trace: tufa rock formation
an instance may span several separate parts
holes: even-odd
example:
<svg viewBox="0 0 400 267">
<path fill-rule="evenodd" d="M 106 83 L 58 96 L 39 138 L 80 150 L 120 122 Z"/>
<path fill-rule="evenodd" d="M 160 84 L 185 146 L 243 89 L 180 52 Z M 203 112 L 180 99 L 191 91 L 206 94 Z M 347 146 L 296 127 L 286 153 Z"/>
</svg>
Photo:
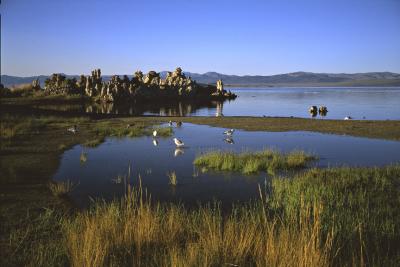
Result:
<svg viewBox="0 0 400 267">
<path fill-rule="evenodd" d="M 112 102 L 136 100 L 157 100 L 191 98 L 214 99 L 218 100 L 231 99 L 236 98 L 236 95 L 223 89 L 223 84 L 221 80 L 217 81 L 217 86 L 207 85 L 200 85 L 189 77 L 186 77 L 179 66 L 174 72 L 167 72 L 166 78 L 162 79 L 159 73 L 154 71 L 150 71 L 144 76 L 141 71 L 136 71 L 130 80 L 128 76 L 124 75 L 122 79 L 116 75 L 112 76 L 109 81 L 103 83 L 100 69 L 93 70 L 90 76 L 86 77 L 81 75 L 79 81 L 72 79 L 68 79 L 64 76 L 60 74 L 53 74 L 50 78 L 45 81 L 45 92 L 48 94 L 78 94 L 85 95 L 99 102 Z"/>
</svg>

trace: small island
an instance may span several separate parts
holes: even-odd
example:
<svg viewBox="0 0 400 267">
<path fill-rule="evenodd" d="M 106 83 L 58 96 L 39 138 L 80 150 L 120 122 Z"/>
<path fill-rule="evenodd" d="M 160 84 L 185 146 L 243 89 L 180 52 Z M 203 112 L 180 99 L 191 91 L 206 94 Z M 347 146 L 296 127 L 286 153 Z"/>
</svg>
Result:
<svg viewBox="0 0 400 267">
<path fill-rule="evenodd" d="M 134 100 L 163 100 L 189 99 L 218 100 L 226 100 L 235 99 L 237 96 L 233 93 L 224 89 L 222 80 L 218 80 L 216 86 L 212 85 L 199 84 L 190 77 L 186 77 L 179 66 L 174 72 L 168 72 L 163 80 L 159 73 L 150 70 L 145 76 L 141 71 L 136 71 L 131 79 L 126 74 L 121 78 L 117 75 L 113 75 L 109 81 L 103 81 L 100 68 L 93 70 L 90 76 L 81 75 L 79 80 L 66 78 L 66 76 L 61 74 L 54 74 L 45 81 L 44 93 L 47 95 L 78 95 L 86 96 L 97 102 L 124 102 Z M 36 79 L 33 83 L 37 89 L 39 83 Z"/>
</svg>

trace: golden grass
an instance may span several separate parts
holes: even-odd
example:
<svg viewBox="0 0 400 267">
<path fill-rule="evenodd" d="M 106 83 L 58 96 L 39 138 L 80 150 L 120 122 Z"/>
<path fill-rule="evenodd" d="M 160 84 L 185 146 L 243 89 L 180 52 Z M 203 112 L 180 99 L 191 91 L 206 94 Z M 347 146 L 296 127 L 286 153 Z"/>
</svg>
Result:
<svg viewBox="0 0 400 267">
<path fill-rule="evenodd" d="M 329 266 L 329 257 L 332 247 L 332 236 L 322 237 L 319 217 L 323 206 L 303 207 L 297 218 L 291 223 L 285 223 L 277 218 L 268 219 L 260 205 L 237 208 L 229 217 L 223 217 L 218 207 L 204 207 L 194 211 L 188 211 L 177 205 L 163 206 L 156 204 L 152 205 L 148 197 L 144 196 L 142 190 L 130 190 L 123 200 L 109 204 L 100 201 L 92 210 L 79 214 L 76 218 L 65 221 L 63 228 L 66 234 L 68 253 L 72 266 L 225 266 L 229 264 L 243 266 Z"/>
</svg>

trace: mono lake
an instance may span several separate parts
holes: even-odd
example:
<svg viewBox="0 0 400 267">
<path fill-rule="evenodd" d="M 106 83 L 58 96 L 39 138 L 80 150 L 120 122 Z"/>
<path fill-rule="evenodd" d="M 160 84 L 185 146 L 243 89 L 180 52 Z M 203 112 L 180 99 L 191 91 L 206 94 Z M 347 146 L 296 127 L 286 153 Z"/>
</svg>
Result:
<svg viewBox="0 0 400 267">
<path fill-rule="evenodd" d="M 269 116 L 290 117 L 290 116 L 307 118 L 311 117 L 307 109 L 311 106 L 326 106 L 329 110 L 325 117 L 318 116 L 315 118 L 338 119 L 342 119 L 348 115 L 356 119 L 381 120 L 396 120 L 400 119 L 400 88 L 374 88 L 366 87 L 360 88 L 355 87 L 351 88 L 235 88 L 231 90 L 239 96 L 235 101 L 223 103 L 223 114 L 226 116 Z"/>
<path fill-rule="evenodd" d="M 39 108 L 52 109 L 63 111 L 72 111 L 80 113 L 91 113 L 114 114 L 137 116 L 147 115 L 154 116 L 250 116 L 293 117 L 310 118 L 309 107 L 322 105 L 328 107 L 328 113 L 324 116 L 317 115 L 314 119 L 343 119 L 348 116 L 358 120 L 400 120 L 400 87 L 382 87 L 320 88 L 274 88 L 228 88 L 239 96 L 234 100 L 222 102 L 216 101 L 187 100 L 183 101 L 155 101 L 136 103 L 113 104 L 113 103 L 74 105 L 47 105 Z"/>
<path fill-rule="evenodd" d="M 270 87 L 268 88 L 228 88 L 238 96 L 235 100 L 222 102 L 216 101 L 204 101 L 197 99 L 193 101 L 156 101 L 135 103 L 115 104 L 111 103 L 103 104 L 69 105 L 46 106 L 46 108 L 61 110 L 72 110 L 76 112 L 120 114 L 134 116 L 148 115 L 155 116 L 246 116 L 294 117 L 310 118 L 309 106 L 325 106 L 329 109 L 325 117 L 318 115 L 314 119 L 342 119 L 347 116 L 360 120 L 400 120 L 400 87 L 353 87 L 349 88 L 341 87 L 312 87 L 296 88 Z"/>
<path fill-rule="evenodd" d="M 174 128 L 174 135 L 167 138 L 157 138 L 157 146 L 152 137 L 127 138 L 107 138 L 105 142 L 95 148 L 88 148 L 78 145 L 67 151 L 63 154 L 59 168 L 52 178 L 57 181 L 69 180 L 79 184 L 70 195 L 78 206 L 87 206 L 91 198 L 103 198 L 109 200 L 122 195 L 125 189 L 124 181 L 116 179 L 120 175 L 127 175 L 129 165 L 131 165 L 131 175 L 128 183 L 137 186 L 140 174 L 143 186 L 151 195 L 153 200 L 180 202 L 190 206 L 215 200 L 221 201 L 225 205 L 229 206 L 233 203 L 248 201 L 258 197 L 258 184 L 263 184 L 268 174 L 263 173 L 247 176 L 237 173 L 216 172 L 209 170 L 204 172 L 193 165 L 194 158 L 200 153 L 216 149 L 240 152 L 261 150 L 265 148 L 271 148 L 284 152 L 295 150 L 303 150 L 316 155 L 320 158 L 313 165 L 320 167 L 339 166 L 380 166 L 393 163 L 400 162 L 400 142 L 308 132 L 254 132 L 237 130 L 233 136 L 234 144 L 227 143 L 224 139 L 222 128 L 184 123 L 181 128 Z M 167 173 L 175 170 L 179 184 L 175 187 L 169 185 Z M 185 142 L 185 148 L 177 149 L 171 139 L 175 136 Z M 88 155 L 85 163 L 79 162 L 82 151 Z"/>
</svg>

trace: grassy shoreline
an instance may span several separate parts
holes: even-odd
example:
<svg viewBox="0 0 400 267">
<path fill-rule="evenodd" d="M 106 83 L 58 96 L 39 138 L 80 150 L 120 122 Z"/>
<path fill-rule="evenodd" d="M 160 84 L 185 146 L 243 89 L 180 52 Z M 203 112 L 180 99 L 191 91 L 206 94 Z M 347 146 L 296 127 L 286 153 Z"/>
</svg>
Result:
<svg viewBox="0 0 400 267">
<path fill-rule="evenodd" d="M 400 140 L 400 121 L 332 121 L 289 118 L 259 118 L 243 117 L 221 118 L 190 117 L 125 117 L 93 119 L 85 115 L 80 117 L 66 116 L 28 116 L 22 117 L 1 113 L 1 139 L 0 219 L 1 223 L 0 236 L 0 249 L 5 256 L 2 260 L 6 266 L 20 266 L 29 263 L 41 265 L 56 265 L 75 262 L 79 263 L 79 257 L 84 255 L 74 255 L 69 245 L 65 246 L 65 219 L 71 219 L 72 224 L 80 222 L 72 219 L 81 214 L 72 207 L 66 198 L 55 197 L 46 185 L 57 168 L 63 151 L 77 144 L 96 146 L 107 136 L 137 136 L 150 134 L 155 125 L 172 120 L 236 129 L 278 131 L 306 130 L 330 133 L 336 133 L 394 140 Z M 211 254 L 191 254 L 177 245 L 173 245 L 169 251 L 161 251 L 158 263 L 179 263 L 193 256 L 194 264 L 205 255 L 210 263 L 223 264 L 222 260 L 234 259 L 235 262 L 244 263 L 239 259 L 254 261 L 272 265 L 279 265 L 285 263 L 279 261 L 278 255 L 267 259 L 265 254 L 253 254 L 249 251 L 239 251 L 234 255 L 221 253 L 230 246 L 224 247 L 224 235 L 220 235 L 215 241 L 218 245 Z M 322 228 L 304 228 L 305 233 L 289 225 L 280 225 L 282 231 L 276 236 L 270 235 L 268 241 L 280 248 L 280 256 L 287 247 L 280 243 L 280 239 L 292 242 L 290 246 L 291 250 L 312 248 L 313 257 L 305 259 L 299 254 L 291 260 L 308 260 L 304 263 L 328 263 L 332 260 L 326 252 L 332 247 L 316 246 L 309 233 L 318 234 Z M 389 263 L 399 262 L 399 257 L 391 259 L 382 252 L 376 256 L 373 251 L 363 257 L 358 242 L 354 241 L 354 248 L 358 249 L 353 255 L 347 256 L 345 263 L 350 265 L 361 260 L 379 263 L 379 256 Z M 319 203 L 313 202 L 311 198 L 307 200 L 310 205 L 306 208 L 292 199 L 285 199 L 283 194 L 271 212 L 276 213 L 300 208 L 301 212 L 306 212 Z M 241 233 L 239 227 L 259 227 L 242 222 L 263 215 L 258 209 L 249 217 L 234 217 L 230 222 L 232 227 Z M 321 183 L 324 173 L 315 187 L 312 179 L 302 184 L 307 188 L 314 188 L 310 197 L 315 195 L 320 197 L 319 201 L 325 201 L 324 197 L 317 194 L 332 185 Z M 285 189 L 280 192 L 290 192 L 294 199 L 302 199 L 298 196 L 305 189 L 299 185 L 275 185 Z M 351 183 L 348 188 L 356 189 L 358 198 L 365 192 L 372 181 L 365 183 Z M 387 189 L 390 184 L 399 189 L 399 169 L 395 168 L 392 177 L 398 179 L 391 183 L 371 185 L 377 188 Z M 187 216 L 186 211 L 180 211 L 178 206 L 161 216 Z M 378 180 L 385 175 L 385 167 L 379 171 L 361 175 Z M 203 210 L 204 214 L 209 214 L 210 222 L 217 222 L 223 219 L 210 210 Z M 397 242 L 398 228 L 393 228 L 388 232 L 391 242 Z M 120 256 L 115 254 L 120 246 L 114 247 L 117 243 L 113 243 L 111 247 L 117 249 L 107 252 L 106 259 L 111 255 L 117 260 Z M 209 234 L 225 233 L 225 224 L 214 224 L 216 231 Z M 79 134 L 68 133 L 65 129 L 78 124 Z M 384 212 L 386 202 L 383 193 L 379 190 L 380 204 Z M 150 217 L 162 218 L 155 210 L 147 210 Z M 371 240 L 365 239 L 366 244 L 378 247 L 375 239 Z M 324 203 L 324 208 L 341 199 L 327 199 L 331 202 Z M 395 196 L 395 201 L 400 200 L 397 189 L 390 194 Z M 370 206 L 363 206 L 363 213 L 368 214 Z M 196 220 L 192 225 L 204 224 L 208 222 Z M 182 226 L 184 233 L 194 233 Z M 374 201 L 373 192 L 367 200 Z M 297 238 L 291 239 L 291 234 L 298 234 Z M 295 217 L 291 219 L 298 222 L 301 217 Z M 351 232 L 352 239 L 359 233 Z M 180 237 L 172 242 L 183 242 Z M 103 208 L 106 210 L 112 209 L 112 205 Z M 362 233 L 366 234 L 363 229 L 375 228 L 359 228 Z M 291 259 L 284 257 L 289 265 Z M 393 225 L 390 220 L 387 230 Z M 313 174 L 309 177 L 319 176 L 321 174 Z M 201 251 L 206 249 L 199 244 Z M 294 188 L 303 188 L 297 192 Z M 169 228 L 159 228 L 164 231 Z M 233 238 L 235 242 L 242 241 Z M 342 195 L 343 200 L 348 197 Z M 321 219 L 325 220 L 324 214 Z"/>
<path fill-rule="evenodd" d="M 35 108 L 36 105 L 47 105 L 57 103 L 67 103 L 72 104 L 85 102 L 89 100 L 74 96 L 67 98 L 60 96 L 50 96 L 38 98 L 33 97 L 23 98 L 0 98 L 0 112 L 5 113 L 14 112 L 22 115 L 31 114 L 35 114 L 38 116 L 48 116 L 50 115 L 71 118 L 76 117 L 83 117 L 92 120 L 93 122 L 98 121 L 114 119 L 118 119 L 123 120 L 128 123 L 130 121 L 149 124 L 153 123 L 166 122 L 170 120 L 179 121 L 212 126 L 217 127 L 241 129 L 248 131 L 271 131 L 275 132 L 296 131 L 307 131 L 331 134 L 346 135 L 371 138 L 391 140 L 400 140 L 400 120 L 339 120 L 327 120 L 290 117 L 261 117 L 241 116 L 219 117 L 169 117 L 147 116 L 130 117 L 126 115 L 110 114 L 89 114 L 81 112 L 55 111 L 56 110 Z"/>
</svg>

